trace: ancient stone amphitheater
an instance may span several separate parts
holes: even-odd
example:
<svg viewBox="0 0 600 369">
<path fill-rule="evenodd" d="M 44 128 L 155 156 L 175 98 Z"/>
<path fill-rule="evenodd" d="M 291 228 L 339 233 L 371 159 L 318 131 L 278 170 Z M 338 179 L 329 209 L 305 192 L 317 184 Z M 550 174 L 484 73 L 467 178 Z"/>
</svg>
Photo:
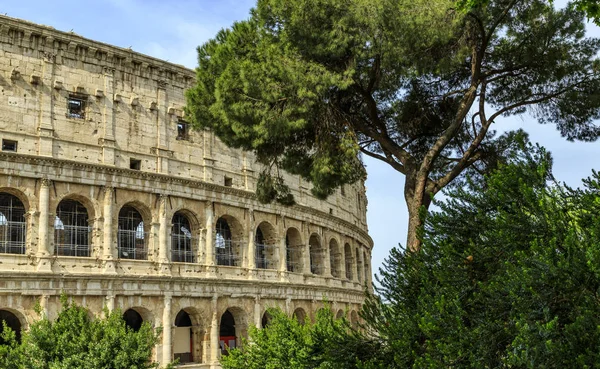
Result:
<svg viewBox="0 0 600 369">
<path fill-rule="evenodd" d="M 40 25 L 0 16 L 0 273 L 0 319 L 19 332 L 40 317 L 34 310 L 37 303 L 51 320 L 60 310 L 59 295 L 65 293 L 100 317 L 104 307 L 121 310 L 128 325 L 136 330 L 144 320 L 164 330 L 154 358 L 164 364 L 177 357 L 185 367 L 217 367 L 223 347 L 238 345 L 251 324 L 260 327 L 268 323 L 267 307 L 278 307 L 300 319 L 312 319 L 326 299 L 337 313 L 356 322 L 366 286 L 370 286 L 372 241 L 367 233 L 364 183 L 344 187 L 324 202 L 311 197 L 310 184 L 297 177 L 287 176 L 298 204 L 291 207 L 258 203 L 253 192 L 259 168 L 251 154 L 226 147 L 210 131 L 192 131 L 183 114 L 184 91 L 194 83 L 194 72 L 181 66 Z"/>
</svg>

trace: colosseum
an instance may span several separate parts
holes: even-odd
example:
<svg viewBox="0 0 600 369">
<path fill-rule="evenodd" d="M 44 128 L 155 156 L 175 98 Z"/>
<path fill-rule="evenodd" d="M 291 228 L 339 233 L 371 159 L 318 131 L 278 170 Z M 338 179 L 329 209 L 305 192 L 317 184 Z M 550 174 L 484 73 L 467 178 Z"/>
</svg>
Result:
<svg viewBox="0 0 600 369">
<path fill-rule="evenodd" d="M 164 365 L 176 358 L 187 368 L 217 367 L 223 348 L 238 345 L 251 325 L 261 328 L 268 323 L 267 308 L 278 307 L 301 320 L 311 319 L 326 300 L 336 313 L 355 321 L 366 289 L 371 287 L 371 252 L 373 243 L 367 232 L 365 184 L 346 185 L 325 201 L 310 196 L 310 184 L 297 177 L 286 175 L 298 204 L 288 207 L 257 202 L 254 192 L 259 167 L 251 154 L 226 147 L 209 131 L 194 131 L 185 120 L 184 91 L 194 83 L 195 71 L 141 54 L 13 18 L 0 16 L 0 141 L 0 318 L 19 333 L 41 316 L 35 310 L 36 304 L 50 320 L 56 317 L 60 308 L 59 296 L 64 292 L 99 318 L 104 308 L 121 310 L 128 325 L 134 330 L 144 321 L 163 328 L 160 344 L 156 347 L 154 359 Z"/>
</svg>

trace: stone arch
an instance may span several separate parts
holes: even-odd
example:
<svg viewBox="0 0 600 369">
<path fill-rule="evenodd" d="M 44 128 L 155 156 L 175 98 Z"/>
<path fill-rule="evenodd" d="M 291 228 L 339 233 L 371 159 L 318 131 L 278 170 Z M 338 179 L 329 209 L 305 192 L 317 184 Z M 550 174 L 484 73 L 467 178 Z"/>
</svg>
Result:
<svg viewBox="0 0 600 369">
<path fill-rule="evenodd" d="M 86 206 L 76 198 L 81 196 L 66 196 L 57 204 L 53 226 L 54 230 L 54 254 L 58 256 L 66 256 L 89 257 L 91 253 L 92 229 L 90 219 L 93 224 L 93 212 L 91 217 L 89 211 L 89 206 Z"/>
<path fill-rule="evenodd" d="M 125 203 L 118 212 L 117 227 L 117 236 L 118 258 L 125 259 L 148 260 L 148 250 L 150 229 L 150 225 L 152 221 L 151 213 L 149 208 L 137 201 Z"/>
<path fill-rule="evenodd" d="M 275 256 L 275 252 L 278 242 L 278 236 L 274 227 L 268 221 L 262 221 L 257 227 L 255 231 L 255 264 L 257 269 L 277 269 L 277 261 Z"/>
<path fill-rule="evenodd" d="M 20 191 L 8 191 L 0 192 L 0 253 L 19 254 L 25 254 L 27 237 L 27 218 L 26 220 L 27 209 L 20 197 L 14 194 Z"/>
<path fill-rule="evenodd" d="M 353 309 L 350 313 L 350 322 L 352 327 L 356 329 L 359 327 L 359 317 L 358 313 L 354 310 Z"/>
<path fill-rule="evenodd" d="M 362 264 L 360 260 L 360 252 L 358 248 L 355 251 L 355 255 L 357 279 L 359 283 L 362 283 L 363 271 Z"/>
<path fill-rule="evenodd" d="M 123 310 L 123 319 L 128 327 L 134 331 L 138 331 L 143 323 L 146 322 L 152 325 L 153 319 L 151 312 L 147 309 L 143 307 L 139 307 L 132 307 Z"/>
<path fill-rule="evenodd" d="M 9 194 L 16 197 L 20 200 L 24 207 L 26 212 L 28 212 L 32 210 L 36 210 L 38 208 L 33 204 L 37 204 L 37 199 L 35 196 L 31 196 L 32 198 L 22 191 L 18 189 L 11 187 L 0 187 L 0 194 L 3 193 Z"/>
<path fill-rule="evenodd" d="M 187 307 L 179 310 L 174 319 L 173 338 L 173 354 L 175 359 L 179 359 L 180 364 L 189 363 L 201 363 L 203 355 L 204 328 L 202 322 L 201 315 L 194 307 Z"/>
<path fill-rule="evenodd" d="M 321 242 L 321 238 L 318 234 L 314 233 L 309 237 L 310 259 L 310 270 L 312 274 L 320 275 L 324 274 L 325 267 L 324 263 L 325 259 L 324 256 L 325 250 Z"/>
<path fill-rule="evenodd" d="M 338 240 L 332 237 L 329 242 L 330 266 L 331 273 L 333 277 L 337 278 L 341 278 L 341 261 L 342 259 Z"/>
<path fill-rule="evenodd" d="M 343 309 L 339 309 L 335 317 L 337 319 L 342 319 L 345 315 L 345 313 Z"/>
<path fill-rule="evenodd" d="M 292 315 L 295 319 L 297 319 L 300 324 L 304 324 L 306 322 L 307 314 L 305 310 L 303 308 L 299 307 L 295 309 Z"/>
<path fill-rule="evenodd" d="M 219 342 L 221 349 L 221 353 L 224 354 L 227 352 L 227 347 L 240 347 L 242 338 L 247 337 L 247 328 L 248 330 L 247 316 L 246 312 L 242 309 L 238 307 L 230 307 L 225 310 L 221 316 L 219 327 Z"/>
<path fill-rule="evenodd" d="M 182 262 L 193 263 L 197 261 L 197 250 L 198 240 L 195 236 L 198 228 L 194 228 L 191 213 L 184 210 L 179 210 L 174 213 L 171 219 L 171 262 Z"/>
<path fill-rule="evenodd" d="M 268 310 L 264 312 L 261 321 L 261 326 L 263 329 L 267 327 L 270 323 L 272 319 L 272 317 Z"/>
<path fill-rule="evenodd" d="M 286 230 L 286 267 L 288 272 L 292 272 L 301 273 L 303 270 L 303 260 L 302 255 L 305 247 L 303 243 L 301 234 L 298 229 L 291 227 Z"/>
<path fill-rule="evenodd" d="M 0 345 L 4 343 L 1 337 L 1 333 L 3 332 L 3 326 L 2 322 L 5 322 L 8 327 L 15 332 L 16 337 L 19 342 L 21 338 L 21 334 L 27 327 L 27 323 L 25 318 L 23 314 L 18 311 L 14 309 L 4 307 L 0 309 Z"/>
<path fill-rule="evenodd" d="M 347 280 L 352 280 L 353 278 L 353 274 L 354 266 L 352 254 L 352 249 L 349 243 L 345 243 L 344 248 L 344 257 L 346 277 Z"/>
<path fill-rule="evenodd" d="M 75 193 L 67 193 L 55 199 L 53 203 L 56 205 L 56 209 L 61 201 L 71 200 L 79 202 L 87 211 L 90 221 L 93 221 L 100 213 L 97 206 L 95 202 L 89 198 L 83 195 Z"/>
<path fill-rule="evenodd" d="M 233 266 L 240 267 L 243 256 L 243 228 L 240 222 L 235 217 L 228 215 L 222 215 L 215 223 L 215 248 L 216 264 L 224 266 Z"/>
</svg>

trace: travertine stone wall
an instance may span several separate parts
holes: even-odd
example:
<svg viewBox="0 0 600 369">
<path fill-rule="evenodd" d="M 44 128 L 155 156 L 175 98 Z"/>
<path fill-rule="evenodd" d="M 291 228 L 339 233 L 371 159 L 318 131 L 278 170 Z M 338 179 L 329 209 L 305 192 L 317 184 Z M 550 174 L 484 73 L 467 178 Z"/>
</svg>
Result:
<svg viewBox="0 0 600 369">
<path fill-rule="evenodd" d="M 136 310 L 144 320 L 165 328 L 162 340 L 156 351 L 156 359 L 165 364 L 173 359 L 173 326 L 178 313 L 185 310 L 192 322 L 193 360 L 195 367 L 218 367 L 220 320 L 226 310 L 235 318 L 237 340 L 245 334 L 249 325 L 260 326 L 267 307 L 277 307 L 310 320 L 326 298 L 337 312 L 355 320 L 363 299 L 365 286 L 370 286 L 372 241 L 367 232 L 365 184 L 348 185 L 324 202 L 310 196 L 310 184 L 297 177 L 287 176 L 299 205 L 288 207 L 258 203 L 253 193 L 259 168 L 251 153 L 230 149 L 208 131 L 181 133 L 177 124 L 183 123 L 184 91 L 194 83 L 194 72 L 181 66 L 49 28 L 0 15 L 0 141 L 17 143 L 16 151 L 5 145 L 0 153 L 0 196 L 9 194 L 23 203 L 24 252 L 0 253 L 0 308 L 17 316 L 24 330 L 35 319 L 34 304 L 41 303 L 43 313 L 53 319 L 59 310 L 59 296 L 63 291 L 88 308 L 93 316 L 101 316 L 103 307 Z M 55 237 L 57 208 L 64 200 L 75 200 L 86 209 L 89 229 L 89 254 L 80 257 L 60 255 Z M 148 253 L 139 260 L 124 259 L 120 250 L 121 230 L 117 215 L 124 206 L 132 206 L 143 218 L 142 236 L 135 236 Z M 227 219 L 239 259 L 237 266 L 218 265 L 216 223 L 219 218 Z M 183 214 L 190 224 L 191 262 L 174 262 L 173 221 L 175 214 Z M 258 228 L 271 246 L 263 252 L 269 267 L 261 268 L 255 238 Z M 0 220 L 0 246 L 14 242 L 1 215 Z M 291 271 L 286 258 L 290 242 L 297 248 L 295 270 Z M 74 114 L 69 108 L 70 98 L 84 102 L 83 114 Z M 132 160 L 140 160 L 139 169 L 131 169 Z"/>
</svg>

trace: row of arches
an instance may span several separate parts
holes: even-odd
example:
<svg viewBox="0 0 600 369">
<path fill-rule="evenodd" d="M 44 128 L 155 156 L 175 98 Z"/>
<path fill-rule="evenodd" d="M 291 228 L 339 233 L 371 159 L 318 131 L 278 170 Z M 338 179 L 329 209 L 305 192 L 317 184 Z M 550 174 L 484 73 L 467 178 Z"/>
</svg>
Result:
<svg viewBox="0 0 600 369">
<path fill-rule="evenodd" d="M 172 325 L 172 351 L 173 359 L 179 359 L 180 364 L 204 362 L 207 356 L 206 349 L 210 341 L 209 327 L 206 322 L 202 322 L 201 315 L 192 308 L 178 310 Z M 220 355 L 227 354 L 227 348 L 239 347 L 243 338 L 247 338 L 248 324 L 248 317 L 244 310 L 238 307 L 229 307 L 223 312 L 218 320 L 218 338 Z M 145 321 L 153 325 L 152 314 L 144 308 L 136 307 L 125 310 L 122 316 L 127 328 L 135 331 L 139 330 Z M 15 332 L 18 340 L 24 327 L 16 313 L 6 309 L 0 309 L 0 345 L 5 343 L 2 339 L 3 322 Z M 303 325 L 308 319 L 307 311 L 300 307 L 294 310 L 292 316 Z M 268 312 L 264 312 L 260 324 L 263 329 L 270 323 L 270 317 Z M 358 324 L 358 314 L 353 309 L 349 314 L 348 318 L 353 325 Z M 346 311 L 341 309 L 335 314 L 338 319 L 346 315 Z"/>
<path fill-rule="evenodd" d="M 257 269 L 280 269 L 280 259 L 285 260 L 284 268 L 289 272 L 309 272 L 316 275 L 324 275 L 327 269 L 333 277 L 353 280 L 355 274 L 358 281 L 368 280 L 368 254 L 360 247 L 353 248 L 348 242 L 342 247 L 335 238 L 331 238 L 328 245 L 322 243 L 321 236 L 315 233 L 310 235 L 307 248 L 298 229 L 290 227 L 285 232 L 285 247 L 278 252 L 280 239 L 274 227 L 268 221 L 263 221 L 254 230 L 254 255 L 246 255 Z M 54 221 L 54 255 L 59 256 L 91 257 L 92 226 L 93 218 L 89 215 L 89 210 L 82 202 L 68 197 L 59 202 Z M 117 257 L 123 259 L 148 260 L 150 221 L 145 221 L 144 212 L 136 202 L 124 204 L 119 210 L 116 233 Z M 26 234 L 26 219 L 27 209 L 18 197 L 10 193 L 0 192 L 0 253 L 25 254 Z M 223 215 L 217 219 L 214 226 L 213 251 L 213 262 L 219 266 L 242 267 L 243 254 L 248 252 L 243 229 L 239 221 L 233 216 Z M 199 259 L 201 247 L 199 238 L 200 226 L 192 213 L 184 209 L 175 212 L 171 219 L 170 234 L 170 253 L 169 257 L 171 262 L 195 263 L 204 261 Z"/>
</svg>

